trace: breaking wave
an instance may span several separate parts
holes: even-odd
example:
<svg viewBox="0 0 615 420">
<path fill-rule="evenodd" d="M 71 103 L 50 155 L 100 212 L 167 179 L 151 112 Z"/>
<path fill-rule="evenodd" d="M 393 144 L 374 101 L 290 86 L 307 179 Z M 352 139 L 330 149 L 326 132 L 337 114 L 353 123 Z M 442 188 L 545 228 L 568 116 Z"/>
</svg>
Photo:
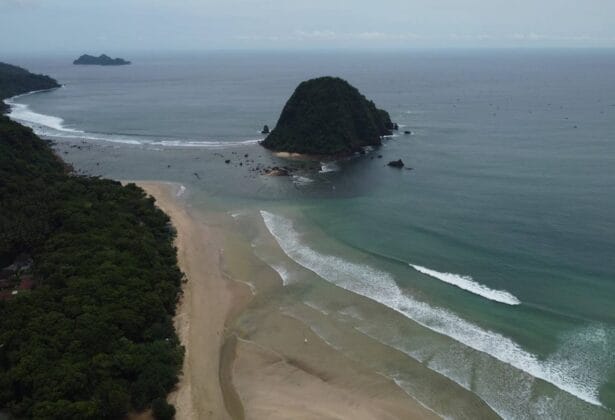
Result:
<svg viewBox="0 0 615 420">
<path fill-rule="evenodd" d="M 472 277 L 452 273 L 440 272 L 424 267 L 416 265 L 410 263 L 409 265 L 417 271 L 430 277 L 434 278 L 490 300 L 510 305 L 520 305 L 520 300 L 510 293 L 506 291 L 492 289 L 473 280 Z"/>
<path fill-rule="evenodd" d="M 574 363 L 561 363 L 550 360 L 542 361 L 535 355 L 525 350 L 511 339 L 496 332 L 484 329 L 462 318 L 450 311 L 418 300 L 401 289 L 390 274 L 367 265 L 351 262 L 335 256 L 323 254 L 304 244 L 299 233 L 294 228 L 292 221 L 284 217 L 265 211 L 260 212 L 266 226 L 286 255 L 299 264 L 334 285 L 365 297 L 384 305 L 432 331 L 447 336 L 472 349 L 487 354 L 496 359 L 549 383 L 590 404 L 602 407 L 597 395 L 603 378 L 597 369 L 588 369 L 586 374 L 582 376 L 571 367 Z"/>
<path fill-rule="evenodd" d="M 16 102 L 19 98 L 45 91 L 36 91 L 16 96 L 4 101 L 12 108 L 7 115 L 12 119 L 32 128 L 37 135 L 52 138 L 99 141 L 124 144 L 128 145 L 173 148 L 203 148 L 218 149 L 256 144 L 261 140 L 254 139 L 235 141 L 210 141 L 189 139 L 175 140 L 162 140 L 155 138 L 147 138 L 136 136 L 117 134 L 92 133 L 68 127 L 62 118 L 32 111 L 27 104 Z"/>
</svg>

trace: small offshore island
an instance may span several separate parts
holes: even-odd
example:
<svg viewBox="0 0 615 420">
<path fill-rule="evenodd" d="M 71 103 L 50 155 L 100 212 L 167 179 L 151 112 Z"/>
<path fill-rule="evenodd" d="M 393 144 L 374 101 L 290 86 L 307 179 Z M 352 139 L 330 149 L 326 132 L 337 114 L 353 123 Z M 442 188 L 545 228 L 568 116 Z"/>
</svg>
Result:
<svg viewBox="0 0 615 420">
<path fill-rule="evenodd" d="M 286 104 L 276 126 L 260 145 L 273 151 L 313 156 L 344 157 L 363 151 L 364 146 L 381 146 L 383 136 L 391 135 L 398 127 L 392 122 L 388 112 L 380 109 L 345 80 L 334 77 L 321 77 L 302 82 L 297 88 Z"/>
<path fill-rule="evenodd" d="M 119 58 L 112 58 L 103 53 L 97 57 L 91 55 L 85 54 L 73 61 L 73 65 L 90 65 L 113 66 L 128 65 L 132 62 Z"/>
</svg>

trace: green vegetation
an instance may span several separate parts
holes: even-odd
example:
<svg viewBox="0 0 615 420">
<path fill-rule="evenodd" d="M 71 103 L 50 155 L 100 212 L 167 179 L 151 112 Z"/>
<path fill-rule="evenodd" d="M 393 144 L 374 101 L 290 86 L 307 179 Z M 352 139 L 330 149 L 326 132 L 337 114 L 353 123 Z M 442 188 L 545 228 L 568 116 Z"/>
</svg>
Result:
<svg viewBox="0 0 615 420">
<path fill-rule="evenodd" d="M 265 147 L 273 150 L 318 155 L 345 155 L 360 151 L 363 146 L 376 146 L 381 144 L 381 136 L 391 134 L 394 125 L 386 111 L 378 109 L 373 102 L 368 100 L 355 88 L 341 78 L 323 77 L 301 83 L 286 104 L 275 128 L 261 144 Z"/>
<path fill-rule="evenodd" d="M 25 252 L 33 257 L 34 289 L 0 301 L 0 411 L 5 410 L 20 418 L 51 419 L 103 419 L 122 418 L 129 412 L 150 408 L 159 419 L 171 419 L 175 410 L 165 402 L 166 395 L 175 386 L 184 354 L 173 327 L 172 320 L 181 287 L 182 275 L 177 266 L 176 251 L 172 244 L 174 234 L 167 217 L 142 190 L 133 184 L 124 186 L 115 181 L 70 175 L 48 145 L 30 130 L 4 117 L 0 117 L 0 268 L 9 264 L 20 254 Z"/>
<path fill-rule="evenodd" d="M 12 65 L 0 62 L 0 114 L 8 111 L 8 106 L 1 101 L 7 98 L 31 91 L 55 88 L 60 86 L 56 81 L 48 76 L 33 74 L 22 68 Z"/>
<path fill-rule="evenodd" d="M 91 55 L 85 54 L 73 61 L 73 64 L 78 65 L 95 65 L 110 66 L 127 65 L 132 63 L 121 58 L 117 58 L 113 59 L 107 55 L 103 54 L 97 57 Z"/>
</svg>

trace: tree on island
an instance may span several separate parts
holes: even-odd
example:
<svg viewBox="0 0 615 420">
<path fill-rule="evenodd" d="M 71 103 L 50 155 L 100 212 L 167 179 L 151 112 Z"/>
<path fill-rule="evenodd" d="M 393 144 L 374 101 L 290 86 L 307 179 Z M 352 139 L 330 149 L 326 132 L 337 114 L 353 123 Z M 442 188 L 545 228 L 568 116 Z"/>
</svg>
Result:
<svg viewBox="0 0 615 420">
<path fill-rule="evenodd" d="M 359 151 L 366 146 L 381 146 L 382 136 L 390 135 L 395 127 L 386 111 L 377 108 L 375 104 L 360 93 L 357 89 L 341 78 L 329 77 L 322 77 L 302 82 L 297 88 L 286 104 L 276 126 L 261 144 L 270 150 L 315 155 L 348 155 Z"/>
</svg>

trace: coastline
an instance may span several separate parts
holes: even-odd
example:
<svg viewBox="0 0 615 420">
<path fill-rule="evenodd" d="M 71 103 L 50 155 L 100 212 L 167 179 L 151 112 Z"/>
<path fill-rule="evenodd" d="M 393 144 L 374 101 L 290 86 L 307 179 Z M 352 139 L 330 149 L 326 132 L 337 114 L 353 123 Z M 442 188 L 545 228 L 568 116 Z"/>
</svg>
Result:
<svg viewBox="0 0 615 420">
<path fill-rule="evenodd" d="M 280 151 L 271 151 L 272 155 L 278 158 L 285 159 L 293 161 L 314 162 L 333 162 L 338 160 L 347 159 L 352 157 L 361 153 L 360 151 L 351 152 L 347 153 L 341 153 L 329 155 L 307 154 L 294 152 Z M 363 147 L 361 150 L 365 150 Z"/>
<path fill-rule="evenodd" d="M 254 313 L 277 310 L 268 298 L 278 298 L 295 320 L 276 319 L 271 325 L 309 326 L 334 349 L 395 380 L 407 392 L 445 416 L 460 398 L 452 398 L 434 377 L 439 375 L 474 399 L 481 399 L 498 413 L 535 413 L 539 408 L 552 417 L 585 412 L 587 417 L 611 414 L 613 381 L 608 370 L 614 360 L 608 356 L 614 336 L 609 319 L 609 265 L 601 264 L 602 229 L 586 220 L 610 223 L 608 196 L 586 194 L 609 180 L 604 150 L 610 122 L 608 104 L 594 101 L 593 89 L 607 90 L 609 78 L 577 79 L 585 95 L 570 97 L 567 83 L 557 84 L 574 66 L 556 67 L 543 60 L 526 62 L 550 72 L 533 72 L 523 82 L 537 90 L 546 75 L 554 76 L 549 92 L 565 107 L 534 107 L 531 113 L 487 115 L 484 97 L 465 91 L 463 110 L 444 100 L 459 93 L 457 85 L 438 84 L 446 71 L 425 75 L 429 83 L 416 87 L 404 77 L 415 63 L 390 72 L 398 87 L 394 111 L 409 127 L 414 119 L 418 130 L 412 141 L 389 141 L 384 148 L 338 162 L 297 163 L 234 138 L 252 133 L 263 103 L 275 104 L 280 91 L 268 88 L 270 79 L 255 79 L 254 91 L 230 83 L 227 99 L 240 101 L 248 93 L 258 101 L 246 103 L 246 118 L 237 119 L 232 109 L 222 115 L 205 113 L 188 128 L 182 117 L 193 103 L 215 104 L 217 99 L 202 94 L 217 80 L 201 68 L 225 68 L 229 61 L 201 62 L 187 56 L 185 63 L 173 62 L 165 77 L 187 68 L 189 76 L 176 90 L 193 96 L 170 95 L 166 105 L 179 125 L 168 125 L 179 137 L 155 137 L 166 132 L 144 117 L 136 137 L 123 137 L 108 113 L 87 113 L 88 120 L 110 134 L 60 132 L 49 125 L 38 125 L 37 118 L 56 115 L 68 118 L 61 129 L 81 128 L 69 106 L 88 108 L 91 90 L 107 76 L 71 84 L 71 88 L 14 99 L 13 118 L 27 111 L 33 118 L 16 120 L 30 127 L 54 149 L 57 159 L 72 163 L 76 174 L 113 179 L 174 180 L 194 189 L 182 197 L 179 184 L 169 188 L 169 200 L 188 208 L 192 216 L 218 233 L 236 232 L 261 260 L 277 270 L 285 284 L 264 289 L 262 277 L 254 281 L 252 266 L 247 265 L 247 276 L 230 275 L 229 286 L 246 279 L 257 294 L 227 317 L 227 336 L 220 351 L 219 378 L 224 405 L 240 406 L 256 378 L 264 378 L 264 366 L 248 376 L 244 355 L 264 348 L 277 364 L 292 364 L 296 357 L 287 351 L 289 341 L 274 347 L 265 322 L 252 321 Z M 375 291 L 363 295 L 337 286 L 341 264 L 331 266 L 325 277 L 312 274 L 324 255 L 342 263 L 356 263 L 392 275 L 402 293 L 432 306 L 421 314 L 384 295 L 380 278 L 366 278 Z M 276 247 L 289 241 L 271 241 L 258 213 L 262 209 L 292 221 L 304 252 L 318 251 L 316 262 L 305 267 Z M 159 73 L 142 72 L 149 89 L 112 79 L 115 93 L 130 93 L 134 103 L 102 98 L 101 106 L 125 115 L 155 92 Z M 245 148 L 252 160 L 261 159 L 271 166 L 302 168 L 292 179 L 269 179 L 237 167 Z M 485 115 L 502 130 L 532 139 L 538 123 L 545 130 L 536 142 L 526 142 L 511 156 L 506 139 L 495 143 L 483 125 Z M 489 107 L 510 105 L 511 94 L 521 103 L 535 103 L 513 83 L 483 81 L 494 87 Z M 409 180 L 385 168 L 389 157 L 419 160 L 424 170 Z M 367 70 L 362 80 L 381 98 L 393 93 Z M 581 178 L 561 169 L 562 160 L 580 165 L 593 161 Z M 492 299 L 492 292 L 507 291 L 522 304 L 514 306 Z M 559 205 L 564 192 L 590 204 L 569 208 Z M 429 378 L 430 393 L 417 392 L 414 378 Z M 279 85 L 298 75 L 293 66 L 284 68 L 285 77 L 273 80 Z M 183 142 L 201 132 L 213 146 Z M 472 63 L 473 72 L 482 76 L 486 56 Z M 586 134 L 586 153 L 579 155 L 577 133 Z M 234 313 L 255 329 L 240 331 Z M 327 371 L 320 361 L 306 365 L 309 371 Z M 417 104 L 414 99 L 434 94 L 434 101 Z M 222 154 L 236 154 L 227 167 L 220 158 Z M 141 108 L 144 115 L 162 115 L 153 108 Z M 542 223 L 543 212 L 549 212 L 554 223 Z M 511 213 L 520 228 L 510 233 Z M 321 56 L 313 62 L 336 63 L 329 57 Z M 176 58 L 162 55 L 156 59 L 166 64 Z M 262 68 L 272 57 L 260 57 L 258 68 Z M 516 159 L 527 164 L 520 176 Z M 445 58 L 435 68 L 451 68 Z M 368 162 L 382 152 L 386 160 Z M 185 86 L 203 87 L 203 91 L 184 90 Z M 574 123 L 582 129 L 561 131 Z M 571 117 L 573 106 L 585 110 Z M 444 86 L 441 91 L 430 92 L 433 85 Z M 216 223 L 225 217 L 224 232 Z M 253 414 L 253 405 L 246 404 L 246 413 Z M 457 282 L 482 293 L 471 293 Z M 221 123 L 220 139 L 213 135 Z M 522 194 L 525 200 L 515 200 L 515 193 Z M 239 257 L 230 262 L 235 271 Z M 442 128 L 442 117 L 451 124 Z M 481 240 L 476 248 L 467 245 Z M 365 343 L 375 345 L 367 352 Z M 231 130 L 226 118 L 233 119 Z"/>
<path fill-rule="evenodd" d="M 219 377 L 221 353 L 224 343 L 226 322 L 232 307 L 236 304 L 233 292 L 237 285 L 228 283 L 220 269 L 219 258 L 221 243 L 213 230 L 204 224 L 197 221 L 186 208 L 179 203 L 174 196 L 174 185 L 160 182 L 137 182 L 139 186 L 156 199 L 156 205 L 170 217 L 177 232 L 176 243 L 179 265 L 186 277 L 183 287 L 183 293 L 177 308 L 174 323 L 181 342 L 185 350 L 184 364 L 176 390 L 167 398 L 176 408 L 176 419 L 225 419 L 229 417 Z"/>
<path fill-rule="evenodd" d="M 247 285 L 256 282 L 264 290 L 282 285 L 279 275 L 268 266 L 247 254 L 246 244 L 240 243 L 234 233 L 225 231 L 219 224 L 209 224 L 185 206 L 177 197 L 180 185 L 161 182 L 137 182 L 170 218 L 177 232 L 176 242 L 179 264 L 186 277 L 175 319 L 175 326 L 185 350 L 183 370 L 176 390 L 167 398 L 177 409 L 176 419 L 232 419 L 344 418 L 369 419 L 377 418 L 432 419 L 440 417 L 416 401 L 391 380 L 344 356 L 311 331 L 307 325 L 276 310 L 262 320 L 257 320 L 256 331 L 250 332 L 234 327 L 234 321 L 254 298 L 254 291 Z"/>
</svg>

